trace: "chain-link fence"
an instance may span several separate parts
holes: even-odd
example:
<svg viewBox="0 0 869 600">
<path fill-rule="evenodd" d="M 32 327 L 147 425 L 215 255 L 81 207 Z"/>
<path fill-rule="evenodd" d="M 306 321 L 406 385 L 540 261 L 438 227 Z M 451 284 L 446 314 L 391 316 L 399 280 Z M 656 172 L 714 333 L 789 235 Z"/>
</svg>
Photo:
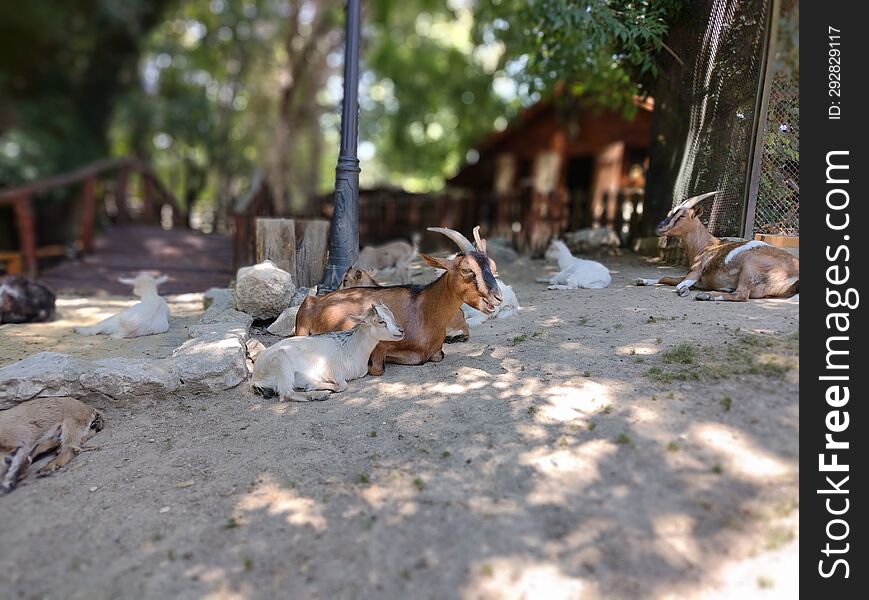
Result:
<svg viewBox="0 0 869 600">
<path fill-rule="evenodd" d="M 793 236 L 799 236 L 799 60 L 798 45 L 799 5 L 797 0 L 782 0 L 775 35 L 775 55 L 769 67 L 772 71 L 771 75 L 766 119 L 754 224 L 754 232 Z"/>
<path fill-rule="evenodd" d="M 656 109 L 647 191 L 651 205 L 663 210 L 693 195 L 715 190 L 721 190 L 707 205 L 708 228 L 717 236 L 737 236 L 743 234 L 746 215 L 746 200 L 749 196 L 753 153 L 762 105 L 761 96 L 771 0 L 707 0 L 688 3 L 679 21 L 672 27 L 667 39 L 668 52 L 664 55 L 655 95 Z"/>
</svg>

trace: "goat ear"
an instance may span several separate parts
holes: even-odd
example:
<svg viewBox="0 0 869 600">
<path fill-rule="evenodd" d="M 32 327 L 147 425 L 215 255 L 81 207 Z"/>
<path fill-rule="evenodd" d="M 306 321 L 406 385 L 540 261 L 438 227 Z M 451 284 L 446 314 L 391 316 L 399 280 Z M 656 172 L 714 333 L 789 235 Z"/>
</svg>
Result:
<svg viewBox="0 0 869 600">
<path fill-rule="evenodd" d="M 434 257 L 426 254 L 421 254 L 421 258 L 429 265 L 437 269 L 449 270 L 452 265 L 452 261 L 446 259 Z"/>
<path fill-rule="evenodd" d="M 134 285 L 134 279 L 130 278 L 125 278 L 121 277 L 116 280 L 120 283 L 131 286 Z"/>
<path fill-rule="evenodd" d="M 352 322 L 356 324 L 363 324 L 367 322 L 369 320 L 363 315 L 348 315 L 348 319 Z"/>
<path fill-rule="evenodd" d="M 704 213 L 705 211 L 705 207 L 703 206 L 696 206 L 689 210 L 691 210 L 693 216 L 699 219 Z"/>
<path fill-rule="evenodd" d="M 166 275 L 162 275 L 155 280 L 155 284 L 160 285 L 168 281 L 168 276 Z"/>
</svg>

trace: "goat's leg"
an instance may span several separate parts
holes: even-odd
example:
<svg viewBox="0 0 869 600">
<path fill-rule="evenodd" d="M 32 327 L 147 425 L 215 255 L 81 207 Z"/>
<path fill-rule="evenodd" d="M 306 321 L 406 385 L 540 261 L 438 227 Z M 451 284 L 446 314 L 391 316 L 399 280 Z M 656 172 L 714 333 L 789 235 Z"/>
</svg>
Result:
<svg viewBox="0 0 869 600">
<path fill-rule="evenodd" d="M 407 365 L 420 365 L 426 362 L 425 358 L 420 352 L 409 350 L 405 350 L 403 351 L 393 351 L 388 353 L 385 358 L 388 363 Z M 443 351 L 439 351 L 442 360 Z M 431 359 L 435 362 L 438 360 Z"/>
<path fill-rule="evenodd" d="M 430 357 L 429 361 L 432 362 L 436 362 L 434 363 L 440 362 L 443 360 L 445 355 L 442 349 L 440 350 Z"/>
<path fill-rule="evenodd" d="M 368 374 L 374 376 L 382 376 L 385 370 L 385 366 L 386 352 L 376 347 L 370 356 L 369 361 Z"/>
<path fill-rule="evenodd" d="M 332 392 L 324 390 L 310 391 L 299 391 L 293 390 L 282 395 L 280 399 L 284 402 L 298 402 L 323 401 L 329 398 Z"/>
<path fill-rule="evenodd" d="M 736 290 L 732 293 L 715 290 L 711 291 L 698 293 L 695 297 L 696 300 L 707 301 L 716 301 L 745 302 L 752 296 L 752 292 L 758 289 L 753 289 L 752 282 L 758 280 L 754 273 L 749 268 L 743 268 L 738 277 Z"/>
<path fill-rule="evenodd" d="M 680 297 L 684 297 L 690 294 L 690 288 L 700 280 L 702 273 L 699 271 L 690 271 L 680 283 L 676 285 L 676 291 Z"/>
<path fill-rule="evenodd" d="M 63 468 L 71 460 L 81 452 L 81 444 L 87 429 L 83 430 L 81 425 L 70 419 L 66 419 L 61 423 L 60 438 L 60 450 L 56 457 L 43 467 L 37 471 L 37 476 L 44 477 L 53 473 Z"/>
<path fill-rule="evenodd" d="M 27 473 L 31 463 L 31 459 L 27 449 L 22 446 L 16 449 L 15 451 L 5 458 L 8 467 L 0 483 L 0 493 L 8 493 L 15 489 L 19 480 L 23 478 Z"/>
<path fill-rule="evenodd" d="M 656 279 L 651 279 L 637 278 L 634 283 L 639 286 L 649 286 L 659 284 L 664 285 L 675 286 L 682 282 L 684 278 L 680 277 L 671 277 L 666 276 Z"/>
</svg>

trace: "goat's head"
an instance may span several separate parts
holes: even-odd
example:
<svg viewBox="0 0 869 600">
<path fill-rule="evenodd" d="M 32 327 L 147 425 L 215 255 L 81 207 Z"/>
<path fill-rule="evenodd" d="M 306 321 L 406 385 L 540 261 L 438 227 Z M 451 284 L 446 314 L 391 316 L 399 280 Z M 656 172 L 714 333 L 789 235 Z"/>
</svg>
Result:
<svg viewBox="0 0 869 600">
<path fill-rule="evenodd" d="M 476 246 L 455 230 L 430 226 L 429 231 L 439 232 L 448 237 L 457 244 L 461 252 L 451 259 L 438 258 L 423 254 L 422 257 L 425 262 L 437 269 L 442 269 L 446 271 L 445 275 L 464 303 L 486 314 L 491 314 L 502 300 L 502 294 L 495 278 L 496 264 L 486 253 L 486 241 L 480 237 L 478 225 L 474 230 Z"/>
<path fill-rule="evenodd" d="M 133 287 L 133 294 L 140 297 L 147 291 L 152 291 L 156 293 L 156 287 L 168 281 L 168 276 L 165 275 L 155 278 L 145 272 L 141 272 L 134 278 L 118 278 L 119 282 Z"/>
<path fill-rule="evenodd" d="M 546 251 L 545 258 L 550 261 L 557 261 L 562 256 L 571 254 L 565 243 L 557 238 L 553 238 L 550 243 Z"/>
<path fill-rule="evenodd" d="M 381 302 L 377 302 L 371 306 L 365 314 L 361 315 L 349 315 L 350 320 L 358 325 L 370 327 L 372 332 L 379 341 L 396 341 L 404 339 L 404 331 L 397 323 L 393 314 L 387 306 Z"/>
<path fill-rule="evenodd" d="M 358 287 L 378 287 L 378 283 L 370 273 L 360 268 L 353 266 L 346 271 L 338 288 L 339 289 Z"/>
<path fill-rule="evenodd" d="M 698 221 L 703 212 L 702 207 L 694 208 L 698 203 L 720 192 L 718 191 L 711 192 L 692 197 L 684 201 L 670 210 L 666 218 L 660 222 L 656 229 L 656 234 L 662 236 L 668 236 L 679 237 L 688 233 L 696 226 L 694 219 Z"/>
</svg>

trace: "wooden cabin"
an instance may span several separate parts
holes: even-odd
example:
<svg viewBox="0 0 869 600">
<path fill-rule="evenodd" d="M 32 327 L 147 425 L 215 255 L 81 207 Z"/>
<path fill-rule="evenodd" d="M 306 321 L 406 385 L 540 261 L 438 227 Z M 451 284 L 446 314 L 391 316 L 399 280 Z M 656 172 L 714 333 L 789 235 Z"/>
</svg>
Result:
<svg viewBox="0 0 869 600">
<path fill-rule="evenodd" d="M 490 226 L 489 236 L 501 236 L 512 240 L 520 250 L 540 255 L 551 238 L 564 232 L 589 227 L 608 227 L 619 233 L 624 243 L 628 242 L 637 227 L 641 213 L 651 127 L 653 101 L 638 102 L 635 118 L 628 120 L 617 112 L 591 107 L 569 106 L 558 99 L 540 102 L 526 109 L 503 131 L 494 132 L 475 148 L 477 160 L 464 166 L 448 183 L 449 187 L 473 199 L 474 204 L 487 207 L 483 211 Z"/>
</svg>

